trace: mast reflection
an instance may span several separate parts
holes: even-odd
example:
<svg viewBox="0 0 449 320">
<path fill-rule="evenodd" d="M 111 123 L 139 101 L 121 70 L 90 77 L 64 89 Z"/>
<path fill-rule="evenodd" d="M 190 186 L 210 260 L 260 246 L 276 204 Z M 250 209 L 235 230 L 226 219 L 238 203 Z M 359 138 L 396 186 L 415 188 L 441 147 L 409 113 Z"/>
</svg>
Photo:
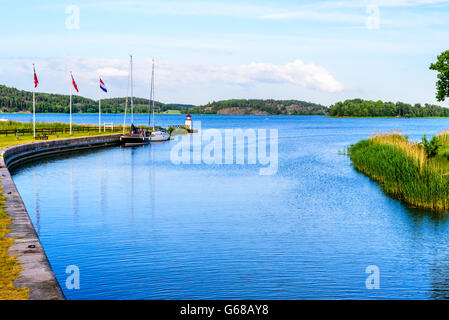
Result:
<svg viewBox="0 0 449 320">
<path fill-rule="evenodd" d="M 39 200 L 39 195 L 37 185 L 36 171 L 36 167 L 34 167 L 33 169 L 33 173 L 34 193 L 34 203 L 35 211 L 36 231 L 39 236 L 40 234 L 40 219 Z"/>
<path fill-rule="evenodd" d="M 71 194 L 72 214 L 74 219 L 77 218 L 78 218 L 79 210 L 79 194 L 77 189 L 75 188 L 73 180 L 73 161 L 71 157 L 70 159 L 70 182 Z"/>
</svg>

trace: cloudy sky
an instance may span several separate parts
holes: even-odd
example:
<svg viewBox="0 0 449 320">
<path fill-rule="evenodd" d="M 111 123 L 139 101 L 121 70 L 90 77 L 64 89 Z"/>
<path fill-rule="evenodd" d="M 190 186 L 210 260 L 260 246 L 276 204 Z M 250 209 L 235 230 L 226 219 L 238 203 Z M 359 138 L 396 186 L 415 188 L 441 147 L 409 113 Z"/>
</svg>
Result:
<svg viewBox="0 0 449 320">
<path fill-rule="evenodd" d="M 353 98 L 377 99 L 415 103 L 434 103 L 436 74 L 427 68 L 441 51 L 449 49 L 449 0 L 412 0 L 270 1 L 158 0 L 154 1 L 76 0 L 17 1 L 0 0 L 0 83 L 30 91 L 32 87 L 32 63 L 35 62 L 40 82 L 39 91 L 55 93 L 70 93 L 69 71 L 73 71 L 82 95 L 95 98 L 99 95 L 98 76 L 102 76 L 109 90 L 108 97 L 126 96 L 129 52 L 134 56 L 135 96 L 148 97 L 152 56 L 156 61 L 156 99 L 165 102 L 202 104 L 215 100 L 238 98 L 300 99 L 329 105 L 342 99 Z"/>
</svg>

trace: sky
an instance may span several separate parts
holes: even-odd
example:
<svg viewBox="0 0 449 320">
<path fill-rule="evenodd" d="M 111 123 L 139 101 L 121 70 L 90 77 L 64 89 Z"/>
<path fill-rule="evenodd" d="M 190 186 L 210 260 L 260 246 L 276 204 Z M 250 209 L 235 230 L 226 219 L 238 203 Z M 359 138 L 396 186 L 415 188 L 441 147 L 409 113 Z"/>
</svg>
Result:
<svg viewBox="0 0 449 320">
<path fill-rule="evenodd" d="M 33 83 L 32 64 L 35 63 L 40 84 L 37 90 L 41 92 L 70 94 L 70 71 L 72 71 L 80 90 L 80 95 L 92 98 L 121 97 L 126 96 L 130 53 L 134 57 L 134 96 L 149 98 L 150 93 L 151 59 L 155 58 L 155 99 L 167 103 L 204 104 L 213 101 L 236 98 L 249 99 L 297 99 L 329 105 L 342 100 L 356 98 L 414 103 L 436 103 L 449 107 L 448 101 L 439 103 L 435 99 L 436 72 L 429 70 L 429 66 L 443 50 L 449 50 L 449 0 L 336 0 L 306 1 L 229 0 L 225 1 L 203 0 L 110 1 L 96 0 L 45 0 L 23 1 L 0 0 L 0 84 L 32 91 Z M 109 90 L 107 94 L 101 93 L 98 82 L 100 75 Z"/>
</svg>

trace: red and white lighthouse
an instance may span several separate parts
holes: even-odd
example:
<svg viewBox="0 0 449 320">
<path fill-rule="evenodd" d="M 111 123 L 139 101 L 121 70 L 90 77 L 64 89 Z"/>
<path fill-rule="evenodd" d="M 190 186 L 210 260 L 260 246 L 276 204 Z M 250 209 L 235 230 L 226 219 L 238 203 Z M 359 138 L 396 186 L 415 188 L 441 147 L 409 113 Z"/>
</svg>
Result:
<svg viewBox="0 0 449 320">
<path fill-rule="evenodd" d="M 188 114 L 185 121 L 185 125 L 187 129 L 192 130 L 193 128 L 192 123 L 191 116 L 192 115 Z"/>
</svg>

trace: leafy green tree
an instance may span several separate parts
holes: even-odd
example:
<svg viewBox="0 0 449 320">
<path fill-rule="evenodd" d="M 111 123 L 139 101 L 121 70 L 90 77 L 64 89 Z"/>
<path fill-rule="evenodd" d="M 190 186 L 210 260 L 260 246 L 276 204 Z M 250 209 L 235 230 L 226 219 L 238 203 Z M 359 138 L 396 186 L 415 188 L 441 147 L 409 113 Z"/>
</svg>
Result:
<svg viewBox="0 0 449 320">
<path fill-rule="evenodd" d="M 444 101 L 449 95 L 449 50 L 448 50 L 441 53 L 437 58 L 437 62 L 431 64 L 429 68 L 438 72 L 438 80 L 436 84 L 437 92 L 436 97 L 438 101 Z"/>
</svg>

